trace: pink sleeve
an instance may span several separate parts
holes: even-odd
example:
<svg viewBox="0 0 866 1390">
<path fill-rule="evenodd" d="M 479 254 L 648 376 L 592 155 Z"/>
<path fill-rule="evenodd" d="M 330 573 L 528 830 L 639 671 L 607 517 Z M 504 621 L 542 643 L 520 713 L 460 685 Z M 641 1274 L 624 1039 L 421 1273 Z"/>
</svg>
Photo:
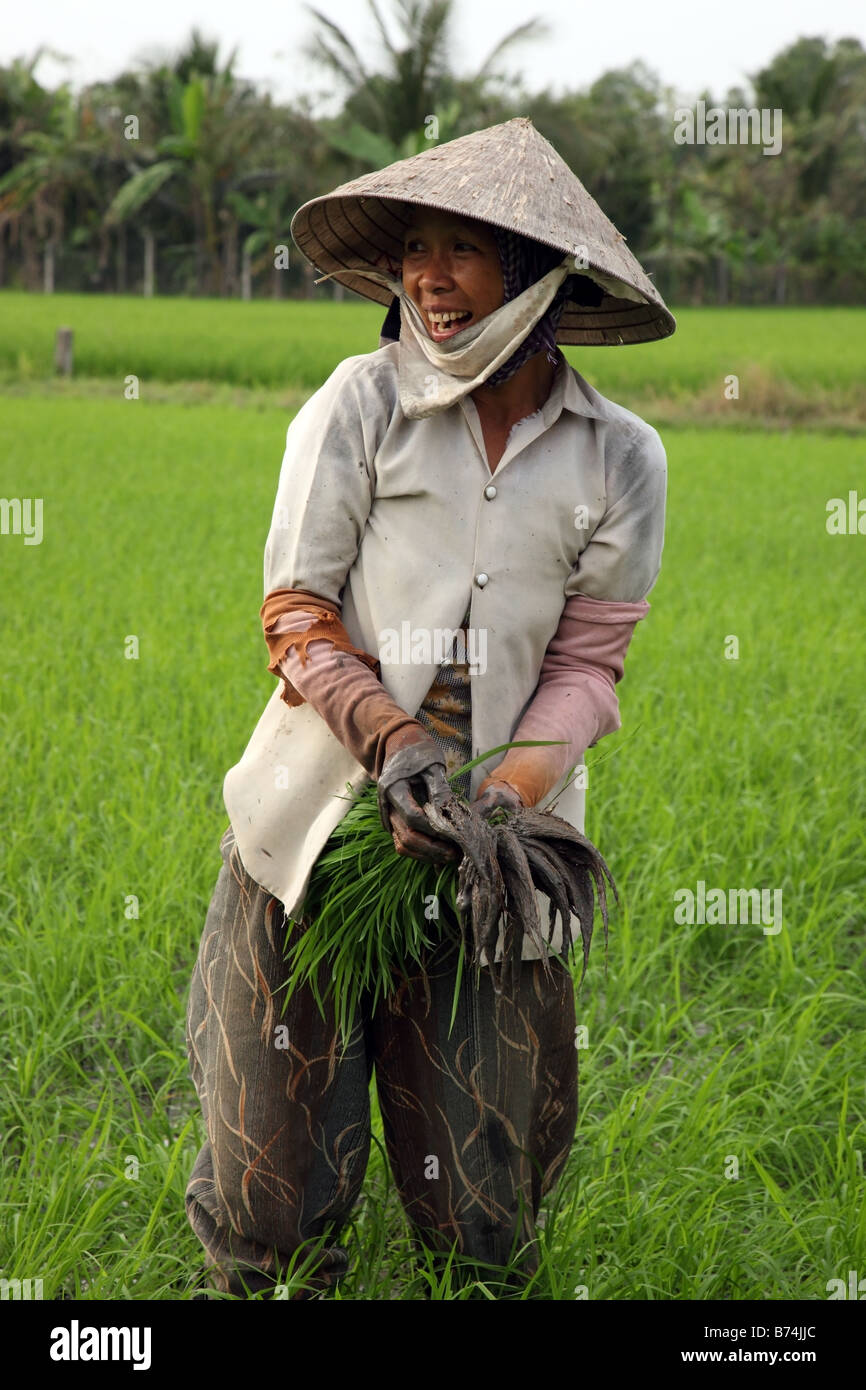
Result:
<svg viewBox="0 0 866 1390">
<path fill-rule="evenodd" d="M 615 686 L 623 676 L 625 656 L 635 625 L 649 610 L 648 601 L 628 602 L 601 601 L 577 594 L 567 600 L 557 629 L 546 650 L 536 690 L 513 735 L 513 741 L 532 739 L 563 740 L 554 746 L 510 750 L 480 791 L 490 782 L 505 781 L 517 790 L 526 805 L 537 805 L 595 742 L 620 727 L 619 709 Z"/>
</svg>

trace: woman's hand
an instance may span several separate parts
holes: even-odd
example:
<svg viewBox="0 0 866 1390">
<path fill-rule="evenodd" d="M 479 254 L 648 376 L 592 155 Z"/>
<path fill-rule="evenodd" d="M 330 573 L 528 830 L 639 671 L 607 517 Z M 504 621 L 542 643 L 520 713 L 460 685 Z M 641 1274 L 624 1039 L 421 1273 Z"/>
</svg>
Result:
<svg viewBox="0 0 866 1390">
<path fill-rule="evenodd" d="M 391 810 L 391 833 L 396 852 L 401 855 L 442 865 L 457 861 L 460 857 L 460 852 L 454 843 L 414 829 L 403 818 L 399 812 Z M 431 830 L 425 819 L 425 825 L 428 832 Z"/>
<path fill-rule="evenodd" d="M 392 837 L 397 853 L 443 865 L 459 857 L 459 851 L 453 843 L 434 834 L 413 791 L 413 781 L 424 786 L 423 802 L 439 804 L 449 799 L 453 794 L 442 763 L 437 762 L 415 777 L 394 781 L 387 790 Z M 442 757 L 437 748 L 436 757 Z"/>
<path fill-rule="evenodd" d="M 454 843 L 435 834 L 425 816 L 422 807 L 426 802 L 440 805 L 452 797 L 453 792 L 446 776 L 442 752 L 434 742 L 420 731 L 413 729 L 394 741 L 402 746 L 387 758 L 379 778 L 379 805 L 383 824 L 391 833 L 397 853 L 443 865 L 458 858 L 461 854 Z"/>
<path fill-rule="evenodd" d="M 487 820 L 496 809 L 515 810 L 522 808 L 524 803 L 520 795 L 508 782 L 491 780 L 477 799 L 472 804 L 473 808 Z"/>
</svg>

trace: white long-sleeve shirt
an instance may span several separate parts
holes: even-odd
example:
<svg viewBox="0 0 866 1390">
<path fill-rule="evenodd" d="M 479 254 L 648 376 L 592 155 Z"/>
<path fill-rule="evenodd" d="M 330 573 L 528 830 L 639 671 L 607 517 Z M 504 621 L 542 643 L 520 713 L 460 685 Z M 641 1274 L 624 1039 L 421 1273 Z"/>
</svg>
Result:
<svg viewBox="0 0 866 1390">
<path fill-rule="evenodd" d="M 600 395 L 563 359 L 542 409 L 515 426 L 493 475 L 489 470 L 478 413 L 470 397 L 424 420 L 408 420 L 401 411 L 397 387 L 398 343 L 368 355 L 346 359 L 290 424 L 265 556 L 263 589 L 302 588 L 342 604 L 342 620 L 355 646 L 380 657 L 382 684 L 409 714 L 416 712 L 440 666 L 444 635 L 459 628 L 469 604 L 476 653 L 485 652 L 472 678 L 472 756 L 509 741 L 535 689 L 544 656 L 569 596 L 635 602 L 646 597 L 658 577 L 663 543 L 666 478 L 665 451 L 654 428 Z M 362 787 L 369 777 L 309 705 L 287 707 L 276 687 L 240 761 L 227 773 L 223 793 L 242 861 L 253 878 L 282 901 L 290 915 L 300 906 L 315 859 L 348 808 L 347 785 Z M 583 830 L 584 790 L 573 783 L 559 797 L 556 812 Z M 472 772 L 471 794 L 502 759 L 500 754 Z M 524 958 L 536 955 L 527 941 Z"/>
</svg>

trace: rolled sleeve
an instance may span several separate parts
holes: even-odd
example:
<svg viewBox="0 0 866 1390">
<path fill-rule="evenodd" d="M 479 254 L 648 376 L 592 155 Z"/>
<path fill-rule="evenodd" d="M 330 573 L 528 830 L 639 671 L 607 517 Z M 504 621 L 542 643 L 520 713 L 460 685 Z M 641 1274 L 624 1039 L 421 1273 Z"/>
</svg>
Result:
<svg viewBox="0 0 866 1390">
<path fill-rule="evenodd" d="M 358 554 L 374 495 L 372 462 L 384 429 L 382 396 L 370 388 L 370 375 L 357 370 L 358 357 L 343 362 L 319 391 L 305 403 L 288 429 L 275 504 L 264 555 L 264 596 L 278 589 L 303 589 L 338 603 L 349 571 Z"/>
<path fill-rule="evenodd" d="M 667 472 L 666 454 L 658 432 L 645 424 L 623 449 L 621 458 L 612 464 L 607 479 L 607 508 L 566 583 L 565 598 L 577 595 L 608 601 L 636 603 L 645 598 L 654 586 L 660 571 L 664 537 Z"/>
</svg>

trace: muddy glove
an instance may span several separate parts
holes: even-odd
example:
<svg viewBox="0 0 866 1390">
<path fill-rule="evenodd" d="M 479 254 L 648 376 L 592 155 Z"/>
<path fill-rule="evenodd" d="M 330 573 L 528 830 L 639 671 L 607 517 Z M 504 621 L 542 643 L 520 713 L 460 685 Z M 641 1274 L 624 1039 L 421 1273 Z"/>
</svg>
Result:
<svg viewBox="0 0 866 1390">
<path fill-rule="evenodd" d="M 378 804 L 383 825 L 391 834 L 398 853 L 438 863 L 445 863 L 460 857 L 453 844 L 435 835 L 422 809 L 422 805 L 431 802 L 437 806 L 453 797 L 453 791 L 447 779 L 442 751 L 419 724 L 412 724 L 399 729 L 386 740 L 386 759 L 378 780 Z"/>
<path fill-rule="evenodd" d="M 507 782 L 498 781 L 494 777 L 486 779 L 484 785 L 485 789 L 473 804 L 473 809 L 482 815 L 488 820 L 495 810 L 502 809 L 510 811 L 523 807 L 524 803 L 519 792 Z"/>
</svg>

